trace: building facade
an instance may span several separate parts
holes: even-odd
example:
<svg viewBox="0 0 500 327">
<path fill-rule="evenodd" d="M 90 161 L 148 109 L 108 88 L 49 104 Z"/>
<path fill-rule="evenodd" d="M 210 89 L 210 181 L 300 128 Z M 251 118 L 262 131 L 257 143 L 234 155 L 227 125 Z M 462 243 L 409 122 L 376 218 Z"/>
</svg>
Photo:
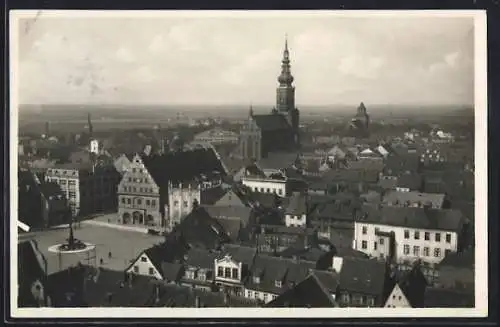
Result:
<svg viewBox="0 0 500 327">
<path fill-rule="evenodd" d="M 160 188 L 155 181 L 145 166 L 140 156 L 136 155 L 130 163 L 128 168 L 125 172 L 121 181 L 118 187 L 118 222 L 124 224 L 137 224 L 151 226 L 163 226 L 164 224 L 162 217 L 160 195 Z"/>
<path fill-rule="evenodd" d="M 115 211 L 117 207 L 117 187 L 120 181 L 120 175 L 113 166 L 100 166 L 93 164 L 61 164 L 47 170 L 45 177 L 46 182 L 53 182 L 59 185 L 69 201 L 69 204 L 73 217 L 109 211 Z"/>
<path fill-rule="evenodd" d="M 434 209 L 410 208 L 398 208 L 397 213 L 392 210 L 383 210 L 378 214 L 385 215 L 399 215 L 388 223 L 387 218 L 377 221 L 361 220 L 355 221 L 353 248 L 375 258 L 391 259 L 400 264 L 410 263 L 419 260 L 433 266 L 438 263 L 448 254 L 457 251 L 462 223 L 460 213 L 453 210 L 435 210 L 427 215 L 424 211 Z M 437 221 L 442 218 L 442 222 L 430 222 L 434 217 Z M 415 220 L 408 217 L 411 213 Z M 436 218 L 432 215 L 441 215 Z M 440 213 L 436 211 L 449 211 Z"/>
</svg>

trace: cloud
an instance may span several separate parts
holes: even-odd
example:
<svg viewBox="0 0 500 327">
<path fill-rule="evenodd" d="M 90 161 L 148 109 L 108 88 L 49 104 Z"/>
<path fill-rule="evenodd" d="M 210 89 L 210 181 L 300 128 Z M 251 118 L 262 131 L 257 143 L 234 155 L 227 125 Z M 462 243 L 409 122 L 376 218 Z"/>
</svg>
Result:
<svg viewBox="0 0 500 327">
<path fill-rule="evenodd" d="M 275 98 L 276 79 L 279 74 L 285 32 L 288 36 L 298 105 L 371 102 L 387 103 L 420 102 L 452 103 L 456 101 L 473 102 L 473 44 L 472 21 L 468 19 L 431 18 L 427 19 L 375 18 L 363 19 L 314 15 L 300 19 L 279 15 L 270 19 L 256 16 L 252 18 L 192 18 L 180 17 L 145 19 L 67 19 L 41 17 L 31 34 L 20 37 L 20 101 L 28 103 L 146 101 L 158 103 L 249 103 L 273 105 Z"/>
<path fill-rule="evenodd" d="M 126 63 L 130 63 L 135 61 L 135 59 L 133 55 L 129 49 L 121 47 L 118 50 L 116 53 L 116 59 Z"/>
</svg>

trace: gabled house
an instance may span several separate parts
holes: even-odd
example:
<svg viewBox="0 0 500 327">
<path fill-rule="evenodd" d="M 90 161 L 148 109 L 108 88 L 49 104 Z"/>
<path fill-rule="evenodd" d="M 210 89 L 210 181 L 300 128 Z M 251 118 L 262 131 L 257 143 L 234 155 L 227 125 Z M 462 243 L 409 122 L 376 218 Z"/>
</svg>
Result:
<svg viewBox="0 0 500 327">
<path fill-rule="evenodd" d="M 306 227 L 308 223 L 307 220 L 308 208 L 307 199 L 306 195 L 298 192 L 294 192 L 289 201 L 288 205 L 285 210 L 285 225 L 288 227 Z"/>
<path fill-rule="evenodd" d="M 186 250 L 186 246 L 180 242 L 170 242 L 156 245 L 143 251 L 125 270 L 126 273 L 132 273 L 136 275 L 146 276 L 167 282 L 177 282 L 183 272 L 181 265 L 174 265 L 180 263 Z M 169 265 L 165 265 L 165 263 L 169 263 Z"/>
<path fill-rule="evenodd" d="M 251 271 L 257 251 L 255 248 L 237 245 L 225 244 L 220 253 L 214 262 L 214 269 L 216 273 L 215 278 L 215 282 L 221 291 L 231 294 L 242 296 L 244 293 L 244 284 Z"/>
<path fill-rule="evenodd" d="M 371 259 L 365 259 L 349 257 L 340 258 L 334 256 L 333 263 L 333 270 L 339 274 L 339 285 L 337 295 L 337 301 L 341 307 L 380 307 L 384 305 L 387 287 L 386 282 L 388 274 L 388 270 L 386 264 L 377 260 Z"/>
<path fill-rule="evenodd" d="M 387 298 L 384 307 L 389 308 L 420 308 L 424 307 L 424 300 L 425 290 L 427 286 L 427 281 L 420 268 L 420 265 L 416 264 L 412 269 L 405 271 L 400 271 L 395 278 L 395 283 L 393 289 Z"/>
<path fill-rule="evenodd" d="M 289 307 L 306 308 L 325 308 L 338 307 L 335 301 L 331 296 L 327 288 L 323 284 L 321 280 L 313 273 L 303 280 L 270 302 L 265 305 L 265 307 L 284 307 L 291 308 Z"/>
<path fill-rule="evenodd" d="M 233 188 L 227 190 L 225 194 L 217 201 L 215 202 L 214 206 L 224 206 L 241 207 L 245 207 L 250 206 L 248 202 L 243 199 L 243 195 L 239 192 L 233 187 Z"/>
<path fill-rule="evenodd" d="M 214 263 L 220 252 L 210 250 L 193 248 L 193 249 L 188 250 L 183 259 L 184 273 L 180 281 L 180 285 L 189 287 L 195 289 L 210 291 L 214 290 L 214 281 L 215 277 L 214 270 Z"/>
<path fill-rule="evenodd" d="M 234 242 L 244 239 L 249 238 L 246 232 L 250 222 L 250 218 L 252 211 L 252 209 L 248 207 L 230 206 L 204 206 L 204 208 L 210 216 L 218 222 L 223 228 L 229 238 Z"/>
<path fill-rule="evenodd" d="M 245 283 L 245 288 L 244 293 L 246 298 L 257 299 L 263 303 L 267 303 L 275 299 L 288 289 L 293 287 L 302 281 L 308 276 L 310 269 L 315 268 L 315 263 L 271 256 L 260 254 L 255 257 L 251 272 Z"/>
<path fill-rule="evenodd" d="M 147 225 L 154 228 L 170 231 L 192 210 L 196 202 L 201 204 L 201 192 L 208 189 L 220 187 L 225 170 L 218 156 L 212 148 L 198 148 L 190 150 L 170 152 L 162 155 L 135 155 L 130 168 L 123 177 L 118 189 L 119 195 L 119 223 L 135 223 Z"/>
</svg>

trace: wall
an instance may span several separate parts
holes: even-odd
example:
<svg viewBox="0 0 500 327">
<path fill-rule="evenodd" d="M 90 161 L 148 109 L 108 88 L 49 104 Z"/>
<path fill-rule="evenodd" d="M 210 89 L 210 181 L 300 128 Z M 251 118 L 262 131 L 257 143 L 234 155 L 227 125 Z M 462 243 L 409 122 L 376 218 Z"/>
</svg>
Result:
<svg viewBox="0 0 500 327">
<path fill-rule="evenodd" d="M 378 242 L 380 237 L 375 235 L 375 228 L 377 228 L 382 232 L 389 232 L 393 231 L 395 233 L 396 253 L 396 257 L 398 260 L 408 260 L 412 261 L 419 258 L 423 261 L 433 264 L 439 263 L 445 257 L 445 250 L 449 250 L 453 252 L 457 251 L 457 232 L 450 232 L 431 230 L 415 229 L 402 227 L 356 222 L 355 225 L 353 248 L 374 257 L 379 257 L 379 250 L 375 251 L 373 243 L 376 241 Z M 413 246 L 419 246 L 419 257 L 413 254 Z M 434 257 L 434 248 L 442 249 L 439 257 Z M 411 246 L 409 254 L 404 254 L 404 244 Z M 440 232 L 441 236 L 440 242 L 435 242 L 435 234 Z M 445 236 L 447 233 L 451 234 L 451 242 L 447 244 Z M 425 240 L 424 235 L 425 230 L 430 233 L 430 240 Z M 367 249 L 362 249 L 362 241 L 367 240 L 368 244 Z M 416 231 L 420 232 L 420 237 L 418 241 L 413 238 Z M 429 247 L 429 256 L 424 256 L 424 247 Z M 404 239 L 405 230 L 409 231 L 409 239 Z M 363 226 L 367 226 L 367 234 L 362 234 Z"/>
</svg>

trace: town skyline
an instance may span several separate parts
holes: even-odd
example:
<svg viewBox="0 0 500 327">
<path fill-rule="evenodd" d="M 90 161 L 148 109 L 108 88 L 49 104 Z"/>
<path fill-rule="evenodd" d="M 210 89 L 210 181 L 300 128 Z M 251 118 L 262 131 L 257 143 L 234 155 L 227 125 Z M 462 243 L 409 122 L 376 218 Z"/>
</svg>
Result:
<svg viewBox="0 0 500 327">
<path fill-rule="evenodd" d="M 82 17 L 75 20 L 68 17 L 41 15 L 32 23 L 22 17 L 19 28 L 19 63 L 20 77 L 19 102 L 25 104 L 97 104 L 116 105 L 122 103 L 144 105 L 267 105 L 273 103 L 286 36 L 289 44 L 292 74 L 296 77 L 297 106 L 357 105 L 362 102 L 380 105 L 474 105 L 473 21 L 472 17 L 416 16 L 375 16 L 367 18 L 305 15 L 300 19 L 284 14 L 268 17 L 259 13 L 237 15 L 231 18 L 213 15 L 204 18 L 198 14 L 192 17 L 184 15 L 141 19 Z"/>
</svg>

